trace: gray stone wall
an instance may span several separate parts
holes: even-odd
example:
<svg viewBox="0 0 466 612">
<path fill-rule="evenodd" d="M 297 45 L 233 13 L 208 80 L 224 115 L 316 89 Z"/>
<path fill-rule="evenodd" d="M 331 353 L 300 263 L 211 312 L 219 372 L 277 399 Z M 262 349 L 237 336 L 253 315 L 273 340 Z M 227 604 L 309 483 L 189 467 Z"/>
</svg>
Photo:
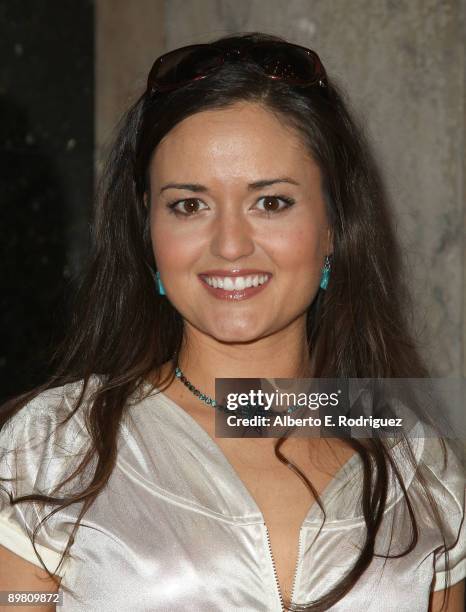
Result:
<svg viewBox="0 0 466 612">
<path fill-rule="evenodd" d="M 95 111 L 96 119 L 95 126 L 97 175 L 115 126 L 124 111 L 144 88 L 147 73 L 155 58 L 165 51 L 165 2 L 161 0 L 95 0 L 95 46 L 96 54 L 95 77 Z"/>
<path fill-rule="evenodd" d="M 148 68 L 159 53 L 185 44 L 204 42 L 229 33 L 260 30 L 281 35 L 292 41 L 314 48 L 320 55 L 328 71 L 346 90 L 356 114 L 363 119 L 381 164 L 396 215 L 398 236 L 405 250 L 416 309 L 417 332 L 434 374 L 438 376 L 466 376 L 465 349 L 466 330 L 465 265 L 464 138 L 465 2 L 461 0 L 187 0 L 125 2 L 121 0 L 97 0 L 97 78 L 96 99 L 97 151 L 101 150 L 111 126 L 127 102 L 143 84 Z"/>
</svg>

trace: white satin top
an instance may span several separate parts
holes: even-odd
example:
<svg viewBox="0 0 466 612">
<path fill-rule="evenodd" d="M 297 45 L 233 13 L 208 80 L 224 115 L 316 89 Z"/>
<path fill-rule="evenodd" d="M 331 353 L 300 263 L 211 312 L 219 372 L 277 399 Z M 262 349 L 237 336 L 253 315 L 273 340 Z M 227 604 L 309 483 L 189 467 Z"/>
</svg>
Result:
<svg viewBox="0 0 466 612">
<path fill-rule="evenodd" d="M 37 535 L 38 549 L 50 571 L 62 575 L 62 583 L 74 591 L 75 597 L 62 590 L 64 612 L 154 612 L 281 612 L 282 606 L 265 520 L 253 498 L 217 444 L 195 420 L 164 394 L 154 390 L 144 399 L 134 398 L 121 427 L 117 464 L 109 482 L 83 518 L 64 566 L 55 570 L 78 511 L 74 505 L 52 516 Z M 47 493 L 76 466 L 77 454 L 86 450 L 88 439 L 81 410 L 61 429 L 55 430 L 56 424 L 69 410 L 82 383 L 75 383 L 44 392 L 25 407 L 0 431 L 0 477 L 15 477 L 14 483 L 2 483 L 14 496 L 39 491 Z M 352 566 L 364 536 L 364 521 L 360 504 L 362 464 L 356 454 L 340 470 L 321 496 L 328 516 L 322 528 L 322 512 L 314 502 L 301 527 L 292 601 L 303 604 L 324 595 Z M 331 609 L 339 612 L 426 611 L 432 582 L 436 591 L 445 587 L 445 560 L 435 552 L 442 542 L 426 512 L 408 462 L 400 462 L 419 525 L 419 541 L 413 552 L 399 559 L 374 558 L 368 570 L 345 597 Z M 448 544 L 454 546 L 450 552 L 451 586 L 466 576 L 466 530 L 464 524 L 464 476 L 457 462 L 444 471 L 440 463 L 436 441 L 420 438 L 413 441 L 416 458 L 448 523 Z M 42 568 L 27 535 L 46 511 L 38 504 L 25 503 L 10 507 L 6 493 L 0 490 L 0 544 Z M 387 553 L 392 525 L 394 529 L 391 554 L 402 551 L 409 542 L 409 522 L 399 487 L 391 480 L 386 516 L 376 542 L 376 553 Z M 4 455 L 4 449 L 21 449 L 16 453 Z"/>
</svg>

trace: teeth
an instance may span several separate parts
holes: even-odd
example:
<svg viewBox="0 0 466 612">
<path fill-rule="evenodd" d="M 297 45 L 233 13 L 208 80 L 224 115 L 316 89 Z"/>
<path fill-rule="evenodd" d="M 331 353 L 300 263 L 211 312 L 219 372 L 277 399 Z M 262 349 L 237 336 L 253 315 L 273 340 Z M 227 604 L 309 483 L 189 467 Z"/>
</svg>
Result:
<svg viewBox="0 0 466 612">
<path fill-rule="evenodd" d="M 252 286 L 256 287 L 265 283 L 268 279 L 268 275 L 248 275 L 250 276 L 230 277 L 227 276 L 223 277 L 205 277 L 206 282 L 212 287 L 217 288 L 221 288 L 228 291 L 241 290 Z"/>
<path fill-rule="evenodd" d="M 223 280 L 223 289 L 231 291 L 232 290 L 235 288 L 235 280 L 229 277 L 225 277 Z"/>
</svg>

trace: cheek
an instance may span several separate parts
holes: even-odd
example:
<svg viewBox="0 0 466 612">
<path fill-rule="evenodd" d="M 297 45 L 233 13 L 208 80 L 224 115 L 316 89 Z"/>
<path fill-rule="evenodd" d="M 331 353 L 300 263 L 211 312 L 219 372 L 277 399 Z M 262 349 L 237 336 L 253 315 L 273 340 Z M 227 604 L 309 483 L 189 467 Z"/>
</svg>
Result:
<svg viewBox="0 0 466 612">
<path fill-rule="evenodd" d="M 174 229 L 172 224 L 163 221 L 154 216 L 151 223 L 151 238 L 154 255 L 157 265 L 161 269 L 168 270 L 187 269 L 191 263 L 197 260 L 202 250 L 202 241 L 201 236 L 183 227 L 178 229 Z"/>
<path fill-rule="evenodd" d="M 285 268 L 307 270 L 312 270 L 320 265 L 320 258 L 321 244 L 320 235 L 317 229 L 313 226 L 308 226 L 304 230 L 302 226 L 294 228 L 288 228 L 286 232 L 281 232 L 274 234 L 270 234 L 267 240 L 269 252 L 280 267 Z"/>
</svg>

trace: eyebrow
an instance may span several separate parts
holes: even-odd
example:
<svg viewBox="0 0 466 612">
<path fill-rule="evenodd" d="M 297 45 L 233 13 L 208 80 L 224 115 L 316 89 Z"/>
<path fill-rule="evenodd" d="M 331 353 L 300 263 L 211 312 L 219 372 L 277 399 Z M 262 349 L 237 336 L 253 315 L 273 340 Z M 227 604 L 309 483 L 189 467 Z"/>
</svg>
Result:
<svg viewBox="0 0 466 612">
<path fill-rule="evenodd" d="M 287 177 L 280 177 L 282 178 L 264 179 L 248 184 L 248 190 L 252 191 L 278 183 L 290 183 L 299 186 L 299 183 L 294 179 Z M 200 193 L 205 193 L 209 191 L 207 187 L 203 185 L 195 183 L 168 183 L 161 188 L 159 194 L 170 188 L 187 190 Z"/>
</svg>

